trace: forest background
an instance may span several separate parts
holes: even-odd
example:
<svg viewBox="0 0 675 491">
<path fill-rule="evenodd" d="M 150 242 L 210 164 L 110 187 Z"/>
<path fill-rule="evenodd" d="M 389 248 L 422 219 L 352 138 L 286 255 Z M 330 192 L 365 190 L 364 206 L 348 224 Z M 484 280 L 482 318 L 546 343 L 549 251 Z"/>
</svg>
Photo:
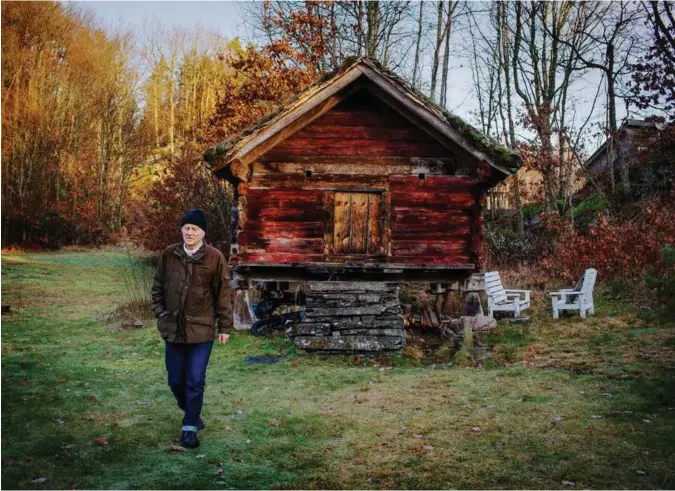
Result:
<svg viewBox="0 0 675 491">
<path fill-rule="evenodd" d="M 196 206 L 206 209 L 210 222 L 209 238 L 228 255 L 231 188 L 214 178 L 201 157 L 207 148 L 249 125 L 353 56 L 368 56 L 402 76 L 439 105 L 447 108 L 453 87 L 453 66 L 469 67 L 472 79 L 471 110 L 453 109 L 488 136 L 522 153 L 524 167 L 488 200 L 486 261 L 495 264 L 536 262 L 544 273 L 574 277 L 587 265 L 594 265 L 605 278 L 663 274 L 668 268 L 668 244 L 675 244 L 675 213 L 672 206 L 675 131 L 670 123 L 675 115 L 675 27 L 673 5 L 667 2 L 589 2 L 521 3 L 439 1 L 425 2 L 327 1 L 263 2 L 243 4 L 250 40 L 224 39 L 218 32 L 200 27 L 166 29 L 149 23 L 139 30 L 104 29 L 85 4 L 46 2 L 2 2 L 2 247 L 58 248 L 67 245 L 95 245 L 130 241 L 154 251 L 179 238 L 176 226 L 184 210 Z M 653 148 L 631 160 L 621 156 L 619 137 L 621 124 L 627 118 L 648 118 L 662 124 Z M 618 157 L 602 180 L 590 174 L 583 164 L 599 139 L 607 139 L 609 151 Z M 525 177 L 533 170 L 539 177 L 533 184 Z"/>
</svg>

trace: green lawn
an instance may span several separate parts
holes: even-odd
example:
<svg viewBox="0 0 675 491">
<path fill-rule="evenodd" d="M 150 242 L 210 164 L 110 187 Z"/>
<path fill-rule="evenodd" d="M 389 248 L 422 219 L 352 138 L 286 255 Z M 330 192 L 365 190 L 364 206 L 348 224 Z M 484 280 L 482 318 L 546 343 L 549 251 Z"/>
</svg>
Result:
<svg viewBox="0 0 675 491">
<path fill-rule="evenodd" d="M 170 448 L 178 434 L 181 416 L 166 385 L 162 343 L 155 327 L 121 330 L 119 320 L 101 321 L 123 299 L 126 254 L 118 250 L 29 254 L 2 253 L 2 300 L 16 312 L 2 318 L 2 486 L 6 488 L 565 488 L 571 480 L 577 488 L 675 488 L 675 325 L 642 320 L 628 301 L 599 294 L 597 315 L 582 323 L 577 316 L 552 322 L 540 301 L 532 325 L 510 326 L 505 320 L 485 341 L 493 347 L 491 357 L 479 368 L 455 368 L 445 364 L 426 366 L 400 355 L 376 358 L 299 356 L 283 338 L 261 339 L 237 333 L 227 346 L 215 346 L 207 378 L 202 445 L 197 451 L 175 452 Z M 278 365 L 248 366 L 243 362 L 247 355 L 280 354 L 284 357 Z"/>
</svg>

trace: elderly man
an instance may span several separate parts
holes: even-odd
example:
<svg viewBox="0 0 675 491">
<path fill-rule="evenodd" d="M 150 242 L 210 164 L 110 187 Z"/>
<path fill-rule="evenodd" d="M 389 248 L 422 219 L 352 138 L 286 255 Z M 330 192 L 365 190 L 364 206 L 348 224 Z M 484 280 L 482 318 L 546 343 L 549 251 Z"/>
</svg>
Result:
<svg viewBox="0 0 675 491">
<path fill-rule="evenodd" d="M 229 284 L 230 272 L 223 254 L 215 248 L 203 242 L 207 229 L 207 217 L 201 209 L 193 209 L 186 213 L 181 221 L 183 242 L 171 245 L 164 251 L 157 267 L 151 292 L 153 311 L 158 320 L 158 328 L 165 343 L 165 355 L 168 383 L 184 415 L 182 423 L 181 444 L 188 449 L 200 446 L 196 431 L 205 427 L 200 415 L 203 403 L 206 369 L 216 335 L 220 343 L 226 344 L 233 329 L 231 291 Z"/>
</svg>

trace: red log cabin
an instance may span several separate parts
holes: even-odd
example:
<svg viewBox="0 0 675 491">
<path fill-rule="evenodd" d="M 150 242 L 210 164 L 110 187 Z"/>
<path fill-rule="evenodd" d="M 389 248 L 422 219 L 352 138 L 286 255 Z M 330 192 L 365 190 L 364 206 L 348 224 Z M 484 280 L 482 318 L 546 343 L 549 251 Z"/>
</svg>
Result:
<svg viewBox="0 0 675 491">
<path fill-rule="evenodd" d="M 205 158 L 216 175 L 231 182 L 235 193 L 231 261 L 235 284 L 251 280 L 260 281 L 356 280 L 449 282 L 464 279 L 478 270 L 483 239 L 481 211 L 486 191 L 517 170 L 521 159 L 516 153 L 501 147 L 456 117 L 448 113 L 373 60 L 358 57 L 303 92 L 275 113 L 243 132 L 207 151 Z"/>
</svg>

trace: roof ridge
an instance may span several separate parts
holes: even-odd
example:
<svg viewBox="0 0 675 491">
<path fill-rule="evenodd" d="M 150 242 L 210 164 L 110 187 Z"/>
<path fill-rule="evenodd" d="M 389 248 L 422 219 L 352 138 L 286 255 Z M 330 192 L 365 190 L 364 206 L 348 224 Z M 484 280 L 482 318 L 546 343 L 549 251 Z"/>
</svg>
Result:
<svg viewBox="0 0 675 491">
<path fill-rule="evenodd" d="M 473 146 L 493 160 L 493 164 L 498 165 L 512 173 L 520 167 L 522 162 L 519 153 L 501 144 L 493 138 L 483 133 L 459 117 L 437 104 L 407 81 L 391 70 L 382 65 L 377 59 L 367 56 L 352 56 L 346 58 L 338 67 L 322 76 L 315 82 L 286 100 L 275 110 L 270 112 L 253 124 L 234 134 L 215 146 L 208 149 L 204 155 L 204 159 L 209 162 L 230 154 L 241 140 L 266 126 L 271 121 L 291 108 L 313 90 L 319 91 L 351 69 L 360 64 L 366 65 L 410 95 L 417 104 L 431 112 L 442 122 L 446 123 Z"/>
</svg>

